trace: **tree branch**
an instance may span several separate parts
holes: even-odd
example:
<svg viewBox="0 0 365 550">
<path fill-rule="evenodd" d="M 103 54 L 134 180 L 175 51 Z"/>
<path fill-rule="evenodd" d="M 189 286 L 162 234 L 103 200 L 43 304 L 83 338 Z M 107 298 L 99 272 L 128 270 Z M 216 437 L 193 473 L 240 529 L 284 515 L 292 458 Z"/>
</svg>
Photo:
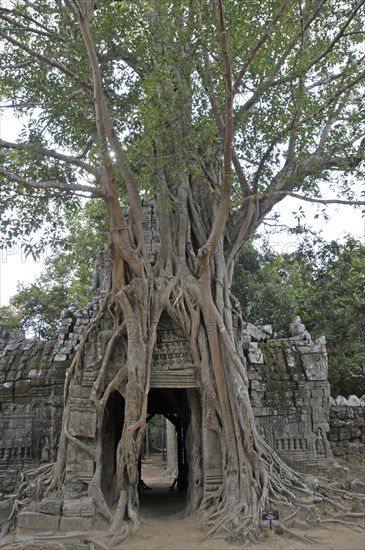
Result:
<svg viewBox="0 0 365 550">
<path fill-rule="evenodd" d="M 28 189 L 37 189 L 41 190 L 54 189 L 64 193 L 68 193 L 79 196 L 86 196 L 90 198 L 105 198 L 105 195 L 100 191 L 91 186 L 79 184 L 70 184 L 52 181 L 44 182 L 37 182 L 30 180 L 28 180 L 8 171 L 4 168 L 0 166 L 0 176 L 2 176 L 6 179 Z"/>
<path fill-rule="evenodd" d="M 333 49 L 335 45 L 344 35 L 346 29 L 353 20 L 359 11 L 365 4 L 365 0 L 360 0 L 353 10 L 348 18 L 340 30 L 337 34 L 333 39 L 327 48 L 308 65 L 306 72 L 319 62 L 330 53 Z"/>
<path fill-rule="evenodd" d="M 236 174 L 240 184 L 242 195 L 245 197 L 250 195 L 251 194 L 251 190 L 244 172 L 236 152 L 233 149 L 233 154 L 232 159 Z"/>
<path fill-rule="evenodd" d="M 233 87 L 233 92 L 236 93 L 237 92 L 243 77 L 258 52 L 271 35 L 274 30 L 277 23 L 292 0 L 284 0 L 284 1 L 275 13 L 273 18 L 267 26 L 266 30 L 248 55 L 247 59 L 240 70 L 235 80 Z"/>
<path fill-rule="evenodd" d="M 2 20 L 19 29 L 23 31 L 30 32 L 38 35 L 47 37 L 52 38 L 55 36 L 53 35 L 47 31 L 35 29 L 35 28 L 24 25 L 17 21 L 15 21 L 11 18 L 4 15 L 0 13 L 0 20 Z M 60 40 L 60 36 L 56 37 Z"/>
<path fill-rule="evenodd" d="M 361 206 L 365 205 L 365 201 L 359 200 L 353 200 L 331 199 L 321 199 L 298 194 L 291 191 L 284 190 L 280 191 L 274 191 L 266 193 L 260 194 L 255 194 L 245 198 L 241 203 L 242 205 L 258 200 L 275 197 L 283 197 L 290 196 L 294 198 L 308 202 L 322 204 L 326 205 L 331 204 L 336 204 L 357 206 Z"/>
<path fill-rule="evenodd" d="M 238 111 L 249 111 L 256 104 L 268 87 L 284 84 L 290 82 L 293 78 L 299 76 L 297 75 L 291 74 L 287 77 L 275 81 L 274 79 L 289 56 L 292 52 L 299 39 L 304 31 L 308 31 L 311 25 L 319 15 L 322 8 L 327 0 L 318 0 L 313 11 L 308 16 L 299 33 L 296 34 L 282 55 L 276 63 L 269 76 L 269 77 L 259 84 L 254 94 L 242 106 Z"/>
<path fill-rule="evenodd" d="M 57 61 L 44 55 L 37 52 L 25 44 L 8 35 L 0 29 L 0 37 L 4 38 L 8 42 L 27 52 L 40 61 L 49 65 L 57 69 L 64 74 L 74 80 L 80 84 L 85 88 L 92 91 L 93 87 L 89 84 L 85 82 L 75 73 Z"/>
<path fill-rule="evenodd" d="M 311 175 L 317 172 L 319 165 L 322 171 L 323 170 L 329 169 L 342 171 L 345 170 L 357 168 L 360 163 L 365 160 L 365 138 L 363 136 L 356 152 L 352 155 L 346 157 L 342 157 L 332 154 L 332 156 L 323 154 L 319 148 L 311 155 L 307 159 L 303 160 L 301 166 L 297 166 L 297 172 L 301 174 L 302 177 Z"/>
<path fill-rule="evenodd" d="M 66 155 L 53 150 L 46 149 L 30 143 L 25 144 L 23 143 L 14 143 L 5 141 L 0 138 L 0 148 L 16 150 L 23 151 L 33 151 L 49 158 L 53 158 L 67 163 L 72 164 L 86 171 L 96 177 L 100 174 L 97 169 L 87 163 L 83 161 L 77 157 Z"/>
<path fill-rule="evenodd" d="M 253 188 L 255 192 L 257 189 L 259 180 L 265 164 L 274 148 L 290 131 L 295 131 L 307 122 L 311 121 L 331 105 L 342 95 L 365 78 L 365 70 L 353 80 L 340 88 L 320 106 L 308 115 L 297 120 L 295 115 L 282 131 L 274 137 L 261 158 L 257 169 L 253 179 L 254 184 Z M 314 155 L 310 155 L 310 160 L 314 158 Z M 347 162 L 348 162 L 348 159 L 342 159 Z M 358 163 L 362 160 L 362 156 L 358 162 Z M 328 165 L 329 169 L 332 166 Z"/>
<path fill-rule="evenodd" d="M 0 17 L 2 16 L 1 14 L 8 14 L 9 16 L 13 16 L 14 14 L 18 17 L 21 17 L 29 22 L 33 23 L 41 29 L 42 29 L 51 36 L 51 31 L 44 25 L 38 20 L 37 20 L 30 16 L 28 12 L 18 10 L 18 11 L 10 9 L 4 7 L 0 7 Z M 36 7 L 32 6 L 33 9 L 37 11 Z M 26 6 L 27 4 L 26 0 L 23 0 Z"/>
<path fill-rule="evenodd" d="M 233 82 L 231 62 L 228 41 L 225 24 L 223 5 L 221 0 L 214 0 L 214 4 L 217 15 L 219 38 L 221 49 L 226 89 L 226 101 L 224 126 L 225 130 L 224 137 L 224 176 L 223 185 L 221 189 L 220 201 L 217 213 L 215 217 L 211 231 L 206 244 L 203 248 L 210 254 L 214 254 L 224 230 L 225 225 L 229 212 L 229 204 L 232 186 L 231 181 L 232 148 L 233 132 Z"/>
<path fill-rule="evenodd" d="M 124 157 L 124 153 L 115 131 L 105 97 L 103 87 L 101 73 L 94 43 L 91 35 L 90 22 L 95 4 L 89 5 L 87 1 L 82 2 L 82 9 L 73 0 L 64 0 L 67 7 L 75 16 L 78 22 L 87 53 L 93 77 L 94 103 L 97 129 L 103 150 L 103 163 L 106 177 L 103 178 L 108 207 L 111 218 L 111 232 L 115 241 L 119 246 L 122 256 L 137 276 L 142 276 L 145 268 L 149 263 L 148 255 L 145 247 L 141 211 L 141 203 L 135 178 Z M 110 161 L 109 145 L 116 155 L 127 191 L 130 203 L 130 216 L 133 221 L 135 236 L 144 261 L 142 262 L 139 254 L 130 239 L 120 204 L 116 180 L 116 172 Z"/>
</svg>

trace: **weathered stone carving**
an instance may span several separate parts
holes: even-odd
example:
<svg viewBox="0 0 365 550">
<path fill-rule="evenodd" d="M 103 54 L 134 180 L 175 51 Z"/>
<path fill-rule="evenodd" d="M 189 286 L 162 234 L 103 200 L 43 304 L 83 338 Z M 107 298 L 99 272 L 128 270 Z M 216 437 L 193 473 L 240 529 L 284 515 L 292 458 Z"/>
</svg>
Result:
<svg viewBox="0 0 365 550">
<path fill-rule="evenodd" d="M 327 379 L 327 355 L 324 339 L 319 339 L 314 342 L 297 316 L 291 326 L 291 338 L 272 340 L 263 337 L 263 333 L 259 328 L 256 332 L 250 327 L 244 339 L 246 353 L 248 360 L 248 374 L 250 382 L 250 396 L 259 432 L 265 434 L 265 440 L 284 458 L 291 461 L 322 461 L 331 458 L 331 451 L 327 442 L 326 434 L 329 430 L 328 418 L 330 401 L 330 389 Z"/>
</svg>

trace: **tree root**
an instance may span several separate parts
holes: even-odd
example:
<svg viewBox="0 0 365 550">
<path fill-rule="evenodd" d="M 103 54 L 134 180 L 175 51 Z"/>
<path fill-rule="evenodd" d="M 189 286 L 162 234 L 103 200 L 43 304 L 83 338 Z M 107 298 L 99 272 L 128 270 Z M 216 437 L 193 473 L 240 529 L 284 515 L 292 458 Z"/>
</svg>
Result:
<svg viewBox="0 0 365 550">
<path fill-rule="evenodd" d="M 278 509 L 282 514 L 286 507 L 290 510 L 284 515 L 285 519 L 277 524 L 286 534 L 299 540 L 315 544 L 316 539 L 308 535 L 299 534 L 291 529 L 296 525 L 307 528 L 320 527 L 330 523 L 336 523 L 348 526 L 356 531 L 361 531 L 362 527 L 354 523 L 349 523 L 346 518 L 358 519 L 365 517 L 365 512 L 353 512 L 349 506 L 353 504 L 352 493 L 345 491 L 338 485 L 323 477 L 319 478 L 297 472 L 293 470 L 264 442 L 260 440 L 261 455 L 264 461 L 269 477 L 268 497 L 265 502 L 261 503 L 256 509 L 241 505 L 233 510 L 226 500 L 222 488 L 203 500 L 199 511 L 208 529 L 207 538 L 220 530 L 230 532 L 229 540 L 233 542 L 244 541 L 250 542 L 257 541 L 260 537 L 259 532 L 262 528 L 262 504 L 269 509 Z M 356 498 L 361 499 L 365 495 L 355 494 Z"/>
</svg>

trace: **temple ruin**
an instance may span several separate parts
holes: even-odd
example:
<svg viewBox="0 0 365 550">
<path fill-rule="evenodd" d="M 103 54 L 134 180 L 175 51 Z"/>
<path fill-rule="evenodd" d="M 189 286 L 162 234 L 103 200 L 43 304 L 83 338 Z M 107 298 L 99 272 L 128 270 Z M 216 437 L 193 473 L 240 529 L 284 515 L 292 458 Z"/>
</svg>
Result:
<svg viewBox="0 0 365 550">
<path fill-rule="evenodd" d="M 0 493 L 12 494 L 19 479 L 19 472 L 50 463 L 56 459 L 63 412 L 63 391 L 66 374 L 85 328 L 98 313 L 110 285 L 110 262 L 105 252 L 101 251 L 95 268 L 92 300 L 85 309 L 75 314 L 67 309 L 63 311 L 58 339 L 54 342 L 28 341 L 22 333 L 0 331 Z M 327 379 L 327 355 L 324 337 L 314 341 L 297 317 L 291 325 L 289 338 L 275 338 L 270 326 L 258 327 L 246 322 L 242 334 L 243 350 L 246 357 L 251 400 L 259 435 L 284 459 L 292 463 L 327 464 L 333 459 L 327 435 L 329 428 L 330 388 Z M 178 487 L 188 493 L 192 484 L 200 485 L 203 497 L 213 492 L 222 481 L 222 463 L 218 438 L 205 421 L 205 406 L 201 390 L 201 374 L 194 368 L 188 344 L 183 333 L 164 313 L 158 327 L 151 372 L 147 416 L 161 414 L 171 421 L 176 428 L 178 448 Z M 23 510 L 19 516 L 19 525 L 24 528 L 65 530 L 87 529 L 95 525 L 96 513 L 93 498 L 89 496 L 88 488 L 94 472 L 94 461 L 82 446 L 73 443 L 72 438 L 93 443 L 97 429 L 95 406 L 90 398 L 93 385 L 98 376 L 102 358 L 112 333 L 112 319 L 105 314 L 97 326 L 88 331 L 82 372 L 72 378 L 68 400 L 69 413 L 67 427 L 69 438 L 66 463 L 66 473 L 60 497 L 43 499 L 36 510 Z M 124 400 L 119 392 L 115 391 L 109 396 L 101 426 L 103 453 L 102 489 L 106 503 L 112 507 L 115 503 L 116 449 L 121 436 L 124 417 Z M 117 344 L 108 362 L 105 382 L 111 381 L 125 362 L 125 349 Z M 149 249 L 152 255 L 156 253 L 156 234 L 154 218 L 147 209 L 144 222 L 150 236 Z"/>
<path fill-rule="evenodd" d="M 107 257 L 101 252 L 94 278 L 94 298 L 87 309 L 74 314 L 66 309 L 62 315 L 60 334 L 56 342 L 29 342 L 22 333 L 0 332 L 0 390 L 1 402 L 0 419 L 0 491 L 5 494 L 13 491 L 20 471 L 54 461 L 56 457 L 63 410 L 63 388 L 66 375 L 84 328 L 96 314 L 109 283 L 109 266 Z M 332 453 L 327 439 L 330 399 L 330 389 L 327 380 L 327 358 L 324 338 L 313 342 L 298 317 L 290 327 L 291 337 L 274 339 L 269 326 L 259 328 L 247 322 L 243 335 L 243 347 L 247 359 L 251 400 L 260 436 L 283 458 L 291 462 L 324 463 L 332 458 Z M 164 315 L 158 328 L 150 384 L 148 415 L 162 414 L 173 423 L 177 431 L 178 451 L 178 485 L 187 492 L 194 476 L 194 461 L 202 460 L 203 479 L 199 480 L 204 496 L 215 490 L 223 477 L 218 438 L 204 423 L 204 403 L 201 398 L 199 375 L 193 367 L 188 345 L 182 332 Z M 43 525 L 57 529 L 90 528 L 95 522 L 95 511 L 92 500 L 88 495 L 88 487 L 94 471 L 94 462 L 87 453 L 70 442 L 68 446 L 66 477 L 64 481 L 62 500 L 43 499 L 37 512 L 23 511 L 18 518 L 20 526 L 39 529 Z M 75 378 L 70 388 L 68 432 L 73 436 L 90 441 L 94 439 L 96 428 L 96 413 L 89 394 L 97 376 L 102 355 L 111 333 L 111 320 L 106 317 L 101 320 L 101 330 L 89 332 L 82 378 Z M 116 448 L 122 431 L 124 410 L 123 397 L 114 391 L 109 398 L 103 421 L 103 444 L 106 458 L 103 469 L 103 493 L 109 505 L 114 503 Z M 107 381 L 112 379 L 125 360 L 124 349 L 117 347 L 108 364 Z"/>
</svg>

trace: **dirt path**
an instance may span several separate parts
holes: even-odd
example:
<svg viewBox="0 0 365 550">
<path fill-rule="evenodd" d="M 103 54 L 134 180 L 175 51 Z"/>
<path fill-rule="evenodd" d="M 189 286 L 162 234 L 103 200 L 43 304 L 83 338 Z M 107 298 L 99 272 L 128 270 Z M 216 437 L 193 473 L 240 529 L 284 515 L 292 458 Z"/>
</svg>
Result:
<svg viewBox="0 0 365 550">
<path fill-rule="evenodd" d="M 164 467 L 159 456 L 155 456 L 144 462 L 142 473 L 143 480 L 153 490 L 141 492 L 141 514 L 143 518 L 143 523 L 138 533 L 118 546 L 116 550 L 234 550 L 238 549 L 242 550 L 243 546 L 229 544 L 223 536 L 215 537 L 204 541 L 204 532 L 196 519 L 183 517 L 184 497 L 177 491 L 169 492 L 169 487 L 173 481 L 173 476 L 164 476 Z M 319 543 L 317 547 L 327 550 L 365 550 L 365 531 L 360 532 L 352 530 L 343 525 L 332 525 L 327 529 L 311 530 L 310 535 L 318 539 Z M 246 545 L 245 548 L 252 548 L 252 550 L 308 550 L 316 547 L 311 544 L 291 539 L 286 536 L 280 536 L 271 532 L 265 542 L 255 545 Z"/>
<path fill-rule="evenodd" d="M 347 525 L 329 524 L 329 528 L 312 530 L 306 533 L 318 540 L 318 546 L 293 539 L 285 535 L 278 535 L 271 531 L 265 541 L 255 545 L 241 545 L 229 544 L 223 535 L 204 540 L 205 534 L 197 519 L 182 517 L 185 503 L 185 496 L 176 490 L 169 490 L 174 478 L 165 474 L 165 470 L 161 458 L 157 454 L 143 463 L 142 476 L 144 481 L 151 489 L 142 492 L 140 496 L 140 508 L 142 519 L 142 524 L 137 534 L 120 543 L 114 550 L 236 550 L 246 548 L 253 550 L 313 550 L 317 548 L 325 550 L 365 550 L 365 522 L 359 522 L 358 527 L 362 526 L 362 532 L 351 530 Z M 55 547 L 47 544 L 47 537 L 43 538 L 43 546 L 29 545 L 25 543 L 27 537 L 33 538 L 34 532 L 23 533 L 0 540 L 0 550 L 14 549 L 13 542 L 22 543 L 18 537 L 23 536 L 23 546 L 16 545 L 17 550 L 47 550 Z M 103 537 L 101 531 L 94 531 L 90 533 L 92 539 L 107 544 L 107 539 Z M 63 546 L 71 549 L 78 548 L 76 541 L 81 542 L 83 538 L 73 537 L 75 546 L 69 538 L 69 543 Z M 361 462 L 356 473 L 357 478 L 363 477 L 365 463 Z M 95 545 L 99 550 L 102 546 Z M 303 534 L 305 531 L 296 531 Z"/>
</svg>

